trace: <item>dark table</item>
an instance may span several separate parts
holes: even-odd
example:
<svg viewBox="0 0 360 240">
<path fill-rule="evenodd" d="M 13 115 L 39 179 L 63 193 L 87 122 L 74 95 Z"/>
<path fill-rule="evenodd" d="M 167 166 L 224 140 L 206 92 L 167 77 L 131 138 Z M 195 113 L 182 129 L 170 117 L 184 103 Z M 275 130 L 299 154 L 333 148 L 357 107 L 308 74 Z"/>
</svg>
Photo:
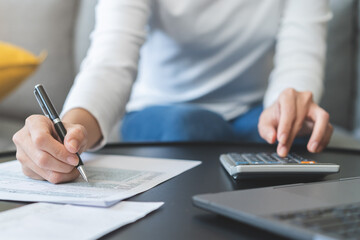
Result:
<svg viewBox="0 0 360 240">
<path fill-rule="evenodd" d="M 196 194 L 262 187 L 294 183 L 315 180 L 301 179 L 263 179 L 235 181 L 228 176 L 226 171 L 222 168 L 218 159 L 221 153 L 230 152 L 252 152 L 275 151 L 275 146 L 256 144 L 230 143 L 173 143 L 145 144 L 123 144 L 109 145 L 97 153 L 106 154 L 116 154 L 151 157 L 198 160 L 202 161 L 202 164 L 171 179 L 145 192 L 130 198 L 131 201 L 161 201 L 166 202 L 161 208 L 135 223 L 123 227 L 103 237 L 102 239 L 286 239 L 276 235 L 197 208 L 192 204 L 192 196 Z M 292 151 L 320 162 L 333 162 L 341 165 L 341 173 L 329 175 L 323 180 L 360 176 L 360 151 L 330 148 L 319 154 L 309 154 L 303 146 L 294 146 Z M 0 201 L 0 211 L 21 206 L 26 203 Z M 15 153 L 2 153 L 0 157 L 0 162 L 15 159 Z"/>
</svg>

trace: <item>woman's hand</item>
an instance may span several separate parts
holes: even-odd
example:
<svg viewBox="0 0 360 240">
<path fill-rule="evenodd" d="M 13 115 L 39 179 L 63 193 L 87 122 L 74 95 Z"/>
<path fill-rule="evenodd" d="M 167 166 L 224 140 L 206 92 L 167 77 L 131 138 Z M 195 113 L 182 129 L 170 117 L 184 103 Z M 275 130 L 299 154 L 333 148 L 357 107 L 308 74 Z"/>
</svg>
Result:
<svg viewBox="0 0 360 240">
<path fill-rule="evenodd" d="M 78 152 L 80 153 L 86 149 L 87 143 L 87 131 L 82 125 L 76 124 L 67 124 L 64 122 L 67 132 L 64 140 L 64 144 L 60 142 L 52 122 L 47 117 L 40 115 L 32 115 L 26 119 L 25 126 L 13 136 L 13 142 L 15 143 L 17 150 L 16 156 L 22 165 L 22 169 L 25 175 L 34 179 L 45 180 L 54 183 L 68 182 L 78 177 L 79 173 L 75 167 L 78 164 L 79 160 L 76 154 Z"/>
<path fill-rule="evenodd" d="M 283 157 L 287 155 L 296 136 L 302 136 L 311 134 L 307 147 L 308 150 L 313 153 L 322 151 L 326 147 L 330 140 L 333 131 L 333 127 L 329 122 L 329 114 L 323 109 L 313 102 L 312 92 L 299 92 L 291 88 L 288 88 L 281 93 L 277 101 L 272 105 L 263 111 L 260 117 L 258 127 L 260 136 L 269 143 L 272 144 L 278 141 L 277 151 L 278 155 Z"/>
</svg>

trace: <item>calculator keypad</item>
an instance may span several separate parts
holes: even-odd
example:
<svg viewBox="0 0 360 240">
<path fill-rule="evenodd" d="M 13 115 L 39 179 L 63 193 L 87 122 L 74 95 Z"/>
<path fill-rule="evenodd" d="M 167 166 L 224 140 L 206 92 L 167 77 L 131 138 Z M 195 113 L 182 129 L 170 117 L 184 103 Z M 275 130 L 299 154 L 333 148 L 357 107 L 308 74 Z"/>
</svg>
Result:
<svg viewBox="0 0 360 240">
<path fill-rule="evenodd" d="M 236 165 L 248 165 L 275 164 L 312 164 L 317 163 L 313 161 L 305 158 L 297 154 L 293 153 L 289 154 L 285 157 L 281 157 L 279 156 L 275 153 L 267 153 L 261 152 L 263 153 L 229 153 L 228 156 L 234 161 Z"/>
</svg>

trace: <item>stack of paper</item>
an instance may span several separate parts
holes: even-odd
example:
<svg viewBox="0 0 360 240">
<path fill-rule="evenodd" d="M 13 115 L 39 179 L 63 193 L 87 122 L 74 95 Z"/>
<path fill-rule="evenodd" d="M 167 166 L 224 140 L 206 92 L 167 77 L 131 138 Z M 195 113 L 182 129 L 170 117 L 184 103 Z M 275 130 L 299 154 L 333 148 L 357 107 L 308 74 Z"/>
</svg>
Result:
<svg viewBox="0 0 360 240">
<path fill-rule="evenodd" d="M 200 161 L 177 160 L 171 159 L 163 159 L 110 155 L 83 154 L 82 158 L 85 163 L 85 168 L 89 181 L 88 183 L 79 177 L 75 182 L 54 185 L 45 181 L 33 180 L 23 175 L 20 164 L 17 160 L 0 164 L 0 200 L 13 200 L 35 202 L 61 203 L 102 207 L 108 207 L 104 208 L 51 204 L 33 204 L 17 209 L 4 212 L 0 214 L 0 239 L 24 238 L 43 239 L 53 239 L 57 236 L 61 239 L 70 239 L 73 235 L 75 239 L 95 239 L 119 227 L 143 217 L 150 212 L 160 207 L 164 203 L 140 203 L 122 202 L 112 208 L 108 208 L 120 201 L 147 190 L 175 176 L 200 164 Z M 54 234 L 54 229 L 58 235 Z"/>
</svg>

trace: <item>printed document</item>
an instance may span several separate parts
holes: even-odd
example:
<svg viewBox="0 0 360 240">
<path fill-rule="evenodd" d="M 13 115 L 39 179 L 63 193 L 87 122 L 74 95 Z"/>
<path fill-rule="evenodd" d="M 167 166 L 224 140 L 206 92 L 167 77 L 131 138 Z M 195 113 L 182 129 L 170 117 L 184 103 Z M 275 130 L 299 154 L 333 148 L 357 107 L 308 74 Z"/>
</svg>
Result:
<svg viewBox="0 0 360 240">
<path fill-rule="evenodd" d="M 93 239 L 97 239 L 106 234 L 120 227 L 133 222 L 145 216 L 151 212 L 159 208 L 164 203 L 160 202 L 131 202 L 123 201 L 109 208 L 90 207 L 44 203 L 29 204 L 25 206 L 0 213 L 0 239 L 17 239 L 38 240 L 75 239 L 73 240 Z"/>
<path fill-rule="evenodd" d="M 79 205 L 98 206 L 104 207 L 113 205 L 117 202 L 147 190 L 173 177 L 200 164 L 200 161 L 181 160 L 112 155 L 101 155 L 84 153 L 82 157 L 89 182 L 86 182 L 80 177 L 73 182 L 61 184 L 53 184 L 46 181 L 33 180 L 25 176 L 22 172 L 20 163 L 17 160 L 0 164 L 0 200 L 12 200 L 38 202 L 66 203 Z"/>
</svg>

